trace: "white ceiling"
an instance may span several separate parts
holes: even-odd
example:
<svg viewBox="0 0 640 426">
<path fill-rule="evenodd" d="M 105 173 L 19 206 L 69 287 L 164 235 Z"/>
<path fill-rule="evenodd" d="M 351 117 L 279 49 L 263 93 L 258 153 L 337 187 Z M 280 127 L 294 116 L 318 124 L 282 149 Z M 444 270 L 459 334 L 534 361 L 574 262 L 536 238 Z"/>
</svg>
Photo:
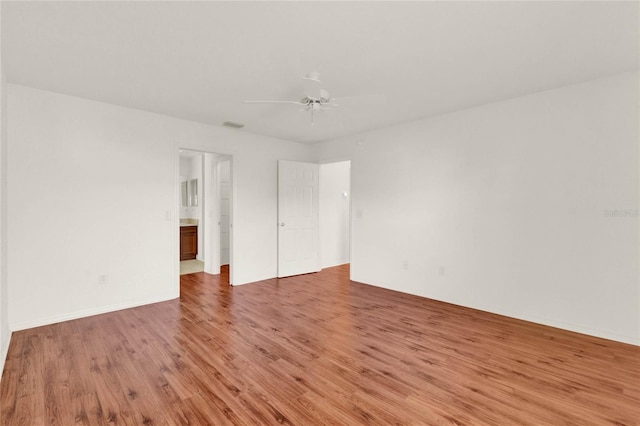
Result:
<svg viewBox="0 0 640 426">
<path fill-rule="evenodd" d="M 314 142 L 339 137 L 616 73 L 639 69 L 639 2 L 186 2 L 46 2 L 2 2 L 2 56 L 7 81 L 216 125 L 228 120 L 246 124 L 245 131 L 303 142 Z M 319 71 L 325 88 L 334 96 L 385 94 L 388 102 L 345 106 L 316 116 L 316 125 L 310 126 L 310 117 L 294 105 L 249 105 L 241 102 L 248 99 L 300 99 L 304 93 L 302 76 L 311 71 Z"/>
</svg>

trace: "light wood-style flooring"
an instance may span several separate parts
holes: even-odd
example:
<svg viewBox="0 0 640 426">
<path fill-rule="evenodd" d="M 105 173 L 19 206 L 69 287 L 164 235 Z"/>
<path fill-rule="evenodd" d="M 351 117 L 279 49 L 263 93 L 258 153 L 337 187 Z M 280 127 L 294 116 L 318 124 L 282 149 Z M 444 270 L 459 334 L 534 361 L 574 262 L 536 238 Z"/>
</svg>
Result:
<svg viewBox="0 0 640 426">
<path fill-rule="evenodd" d="M 190 274 L 204 271 L 204 262 L 195 259 L 180 261 L 180 275 Z"/>
<path fill-rule="evenodd" d="M 317 273 L 229 288 L 226 275 L 215 276 L 199 273 L 181 276 L 181 299 L 13 333 L 0 389 L 1 425 L 267 425 L 278 424 L 301 425 L 640 425 L 640 347 L 599 339 L 348 281 L 348 266 L 340 266 Z"/>
</svg>

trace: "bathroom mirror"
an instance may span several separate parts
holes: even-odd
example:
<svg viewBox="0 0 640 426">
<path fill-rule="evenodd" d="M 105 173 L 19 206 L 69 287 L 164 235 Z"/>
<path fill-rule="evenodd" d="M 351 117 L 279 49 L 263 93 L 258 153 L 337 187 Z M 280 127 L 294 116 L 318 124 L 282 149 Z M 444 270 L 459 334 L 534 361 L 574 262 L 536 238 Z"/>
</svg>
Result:
<svg viewBox="0 0 640 426">
<path fill-rule="evenodd" d="M 189 203 L 188 182 L 189 181 L 185 180 L 181 182 L 181 206 L 184 207 L 188 207 Z"/>
<path fill-rule="evenodd" d="M 197 179 L 193 179 L 189 181 L 189 184 L 190 206 L 198 206 L 198 183 Z"/>
</svg>

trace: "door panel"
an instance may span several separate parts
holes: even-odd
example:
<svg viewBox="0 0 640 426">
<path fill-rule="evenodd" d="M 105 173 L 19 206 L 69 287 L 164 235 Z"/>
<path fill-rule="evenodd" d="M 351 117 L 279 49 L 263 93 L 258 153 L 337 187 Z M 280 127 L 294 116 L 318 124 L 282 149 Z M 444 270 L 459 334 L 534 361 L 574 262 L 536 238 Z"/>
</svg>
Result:
<svg viewBox="0 0 640 426">
<path fill-rule="evenodd" d="M 202 190 L 202 194 L 204 221 L 204 251 L 205 259 L 204 272 L 211 274 L 220 274 L 220 257 L 219 246 L 220 230 L 218 225 L 219 209 L 218 195 L 220 186 L 218 174 L 218 154 L 204 153 L 204 184 Z"/>
<path fill-rule="evenodd" d="M 319 271 L 319 229 L 318 202 L 319 168 L 318 164 L 280 160 L 278 166 L 278 276 L 282 277 Z"/>
<path fill-rule="evenodd" d="M 220 164 L 220 264 L 225 265 L 230 263 L 230 200 L 231 192 L 230 169 L 230 160 L 226 160 Z"/>
</svg>

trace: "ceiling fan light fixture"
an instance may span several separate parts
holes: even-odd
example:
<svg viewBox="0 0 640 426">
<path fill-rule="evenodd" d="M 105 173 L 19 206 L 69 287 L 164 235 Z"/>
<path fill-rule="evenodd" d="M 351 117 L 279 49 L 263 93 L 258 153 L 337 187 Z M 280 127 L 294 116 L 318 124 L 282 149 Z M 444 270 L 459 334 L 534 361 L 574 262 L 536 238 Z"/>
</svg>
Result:
<svg viewBox="0 0 640 426">
<path fill-rule="evenodd" d="M 332 98 L 327 90 L 317 87 L 309 93 L 309 92 L 298 101 L 288 100 L 245 100 L 244 103 L 255 104 L 292 104 L 300 106 L 300 111 L 310 112 L 311 118 L 311 125 L 314 125 L 314 112 L 320 112 L 327 111 L 339 106 L 339 101 L 346 98 L 344 97 Z M 318 72 L 314 71 L 307 74 L 302 78 L 305 80 L 310 80 L 320 84 Z M 349 97 L 354 99 L 354 96 Z"/>
</svg>

